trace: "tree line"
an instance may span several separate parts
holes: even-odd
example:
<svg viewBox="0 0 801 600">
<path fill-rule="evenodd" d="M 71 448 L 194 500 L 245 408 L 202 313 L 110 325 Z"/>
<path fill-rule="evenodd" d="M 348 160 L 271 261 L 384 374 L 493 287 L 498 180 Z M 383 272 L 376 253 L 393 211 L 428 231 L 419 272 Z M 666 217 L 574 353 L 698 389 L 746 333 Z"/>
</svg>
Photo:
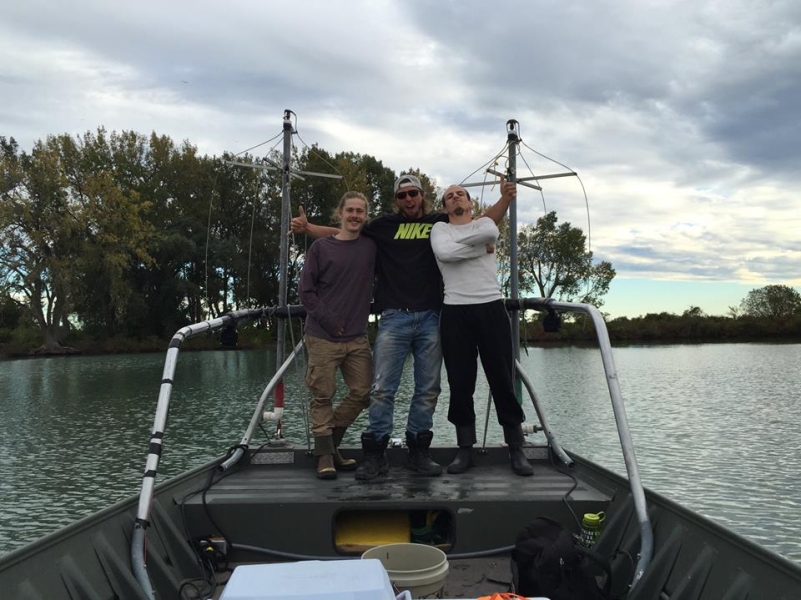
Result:
<svg viewBox="0 0 801 600">
<path fill-rule="evenodd" d="M 109 133 L 103 127 L 80 136 L 54 135 L 35 143 L 30 151 L 21 150 L 13 138 L 0 137 L 0 343 L 16 348 L 40 345 L 48 351 L 79 335 L 84 340 L 116 340 L 119 346 L 130 340 L 165 340 L 181 327 L 240 308 L 274 305 L 278 303 L 282 189 L 280 171 L 245 168 L 231 161 L 257 166 L 262 160 L 252 155 L 202 156 L 190 142 L 176 143 L 167 136 L 126 131 Z M 522 294 L 601 304 L 616 273 L 610 263 L 595 261 L 581 229 L 559 221 L 552 211 L 518 233 L 519 287 Z M 303 205 L 311 221 L 329 224 L 338 200 L 346 190 L 360 190 L 368 196 L 372 215 L 393 209 L 393 183 L 398 174 L 372 156 L 350 152 L 330 153 L 316 145 L 293 150 L 291 165 L 294 170 L 342 175 L 340 180 L 307 176 L 291 179 L 292 207 Z M 309 239 L 292 240 L 287 277 L 289 302 L 297 302 L 296 282 Z M 509 247 L 502 240 L 497 248 L 501 283 L 509 294 Z M 437 183 L 418 168 L 405 169 L 419 176 L 430 199 L 439 198 Z M 280 165 L 284 159 L 273 149 L 266 158 Z"/>
<path fill-rule="evenodd" d="M 619 317 L 606 321 L 611 341 L 617 344 L 636 343 L 687 343 L 716 342 L 779 341 L 798 342 L 801 338 L 801 294 L 792 287 L 781 285 L 769 285 L 751 290 L 737 306 L 730 307 L 727 315 L 708 315 L 697 306 L 691 306 L 680 314 L 664 312 L 647 314 L 636 317 Z M 561 343 L 592 342 L 596 339 L 594 330 L 581 320 L 564 323 L 560 331 L 555 333 L 545 333 L 539 320 L 535 318 L 525 324 L 521 331 L 524 341 L 536 344 L 557 342 Z"/>
<path fill-rule="evenodd" d="M 109 133 L 104 128 L 76 137 L 60 134 L 35 143 L 30 152 L 22 151 L 14 139 L 0 137 L 0 332 L 35 327 L 45 348 L 55 347 L 75 330 L 94 338 L 166 338 L 185 325 L 219 315 L 233 309 L 276 304 L 278 292 L 281 203 L 281 173 L 228 164 L 231 159 L 251 164 L 258 162 L 253 156 L 202 157 L 190 143 L 176 144 L 170 137 L 126 131 Z M 340 196 L 349 188 L 362 190 L 373 200 L 376 211 L 387 207 L 396 174 L 375 158 L 350 152 L 331 154 L 315 146 L 294 152 L 293 167 L 299 170 L 342 174 L 342 181 L 308 177 L 291 181 L 293 205 L 303 204 L 311 218 L 327 224 Z M 296 248 L 289 268 L 290 297 L 296 297 L 294 285 L 303 248 Z M 272 159 L 280 164 L 283 158 L 272 152 Z"/>
</svg>

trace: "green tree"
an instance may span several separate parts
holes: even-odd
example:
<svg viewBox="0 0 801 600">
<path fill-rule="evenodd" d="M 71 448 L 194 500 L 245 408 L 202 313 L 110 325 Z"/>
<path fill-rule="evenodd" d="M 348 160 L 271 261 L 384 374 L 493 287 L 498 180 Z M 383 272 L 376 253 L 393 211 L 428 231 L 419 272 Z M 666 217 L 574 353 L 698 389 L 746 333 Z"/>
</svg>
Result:
<svg viewBox="0 0 801 600">
<path fill-rule="evenodd" d="M 593 253 L 586 248 L 586 237 L 582 231 L 568 222 L 558 225 L 558 219 L 554 211 L 538 219 L 536 224 L 523 226 L 518 234 L 518 262 L 520 290 L 535 293 L 542 297 L 559 299 L 563 301 L 589 303 L 598 307 L 603 305 L 603 299 L 616 273 L 609 261 L 593 264 Z M 508 264 L 509 258 L 508 243 L 499 244 L 499 256 L 502 263 Z"/>
<path fill-rule="evenodd" d="M 101 336 L 130 335 L 134 328 L 130 327 L 131 312 L 141 294 L 134 276 L 137 267 L 148 268 L 154 263 L 150 252 L 157 228 L 147 216 L 153 205 L 147 198 L 147 189 L 151 182 L 145 163 L 148 147 L 148 138 L 134 132 L 108 133 L 101 127 L 95 132 L 89 132 L 78 138 L 63 135 L 53 138 L 61 159 L 60 165 L 66 182 L 66 192 L 71 200 L 72 212 L 79 224 L 81 241 L 74 259 L 74 270 L 70 284 L 70 305 L 79 321 L 93 333 Z"/>
<path fill-rule="evenodd" d="M 312 222 L 323 224 L 332 224 L 333 213 L 343 193 L 350 190 L 360 191 L 366 195 L 370 202 L 370 212 L 372 216 L 394 210 L 393 186 L 395 178 L 395 173 L 374 157 L 351 152 L 343 152 L 333 155 L 316 145 L 303 150 L 298 156 L 295 164 L 297 169 L 303 171 L 341 176 L 341 180 L 311 176 L 304 176 L 304 181 L 292 180 L 292 195 L 293 212 L 301 204 Z"/>
<path fill-rule="evenodd" d="M 160 136 L 152 133 L 142 154 L 143 180 L 139 188 L 140 196 L 149 203 L 150 208 L 146 215 L 155 232 L 148 245 L 148 252 L 153 259 L 151 264 L 135 264 L 131 277 L 140 293 L 131 299 L 127 315 L 126 326 L 129 336 L 169 335 L 190 322 L 196 322 L 205 318 L 203 299 L 205 249 L 210 203 L 215 190 L 216 161 L 197 156 L 197 148 L 186 142 L 178 146 L 167 136 Z"/>
<path fill-rule="evenodd" d="M 23 319 L 22 308 L 19 303 L 14 300 L 10 295 L 4 294 L 0 294 L 0 330 L 10 330 L 16 328 Z"/>
<path fill-rule="evenodd" d="M 699 306 L 692 305 L 682 313 L 682 317 L 686 317 L 695 318 L 704 317 L 706 316 L 704 312 Z"/>
<path fill-rule="evenodd" d="M 37 142 L 30 154 L 20 151 L 14 140 L 0 139 L 3 154 L 0 173 L 0 275 L 13 296 L 20 298 L 41 332 L 45 348 L 57 348 L 69 325 L 71 287 L 76 274 L 75 264 L 81 241 L 81 224 L 76 205 L 70 195 L 61 162 L 56 138 L 51 137 L 45 142 Z"/>
<path fill-rule="evenodd" d="M 793 288 L 785 285 L 769 285 L 764 287 L 751 290 L 741 302 L 741 310 L 742 314 L 753 317 L 782 318 L 801 313 L 801 294 Z"/>
<path fill-rule="evenodd" d="M 20 152 L 16 144 L 2 140 L 0 174 L 0 244 L 4 248 L 0 258 L 0 274 L 15 297 L 20 297 L 42 333 L 45 349 L 56 349 L 71 326 L 70 318 L 81 305 L 80 318 L 93 319 L 113 329 L 123 321 L 128 303 L 135 292 L 130 280 L 131 266 L 148 262 L 147 241 L 153 231 L 142 217 L 148 208 L 135 188 L 143 180 L 132 157 L 139 156 L 141 147 L 135 134 L 107 134 L 102 128 L 75 140 L 67 135 L 49 136 L 46 141 L 36 143 L 30 153 Z"/>
</svg>

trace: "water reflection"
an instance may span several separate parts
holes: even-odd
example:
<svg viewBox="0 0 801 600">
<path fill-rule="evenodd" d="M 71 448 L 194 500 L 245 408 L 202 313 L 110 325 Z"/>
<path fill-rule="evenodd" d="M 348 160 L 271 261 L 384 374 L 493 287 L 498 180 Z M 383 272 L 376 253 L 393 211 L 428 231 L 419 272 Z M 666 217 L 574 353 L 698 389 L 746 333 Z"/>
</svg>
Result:
<svg viewBox="0 0 801 600">
<path fill-rule="evenodd" d="M 616 348 L 615 359 L 644 484 L 794 560 L 801 561 L 801 547 L 793 527 L 801 496 L 801 433 L 793 425 L 797 393 L 801 386 L 801 345 L 731 344 Z M 0 362 L 0 401 L 5 417 L 0 423 L 0 532 L 5 552 L 138 491 L 163 368 L 162 355 L 98 356 Z M 237 352 L 181 353 L 178 365 L 160 473 L 166 478 L 218 456 L 241 440 L 259 396 L 274 371 L 275 356 L 267 351 Z M 595 348 L 530 348 L 521 358 L 543 404 L 549 423 L 565 447 L 619 472 L 625 474 L 600 356 Z M 287 377 L 285 436 L 299 445 L 308 444 L 303 406 L 307 400 L 302 364 Z M 412 386 L 410 369 L 406 369 L 397 401 L 394 436 L 403 436 Z M 455 441 L 454 429 L 447 421 L 447 389 L 446 385 L 435 418 L 435 444 Z M 488 403 L 487 383 L 480 377 L 475 398 L 481 441 Z M 503 434 L 490 408 L 487 433 L 489 443 L 499 443 Z M 363 414 L 347 435 L 346 443 L 356 444 L 367 419 Z M 254 443 L 266 441 L 266 435 L 257 429 Z M 536 417 L 532 406 L 524 405 L 530 421 Z"/>
</svg>

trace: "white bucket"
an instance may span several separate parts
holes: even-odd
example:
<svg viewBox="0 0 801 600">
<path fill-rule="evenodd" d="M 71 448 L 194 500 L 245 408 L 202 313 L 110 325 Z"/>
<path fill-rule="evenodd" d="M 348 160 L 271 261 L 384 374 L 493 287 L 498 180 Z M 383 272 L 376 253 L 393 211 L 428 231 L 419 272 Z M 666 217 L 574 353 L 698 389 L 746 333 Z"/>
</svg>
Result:
<svg viewBox="0 0 801 600">
<path fill-rule="evenodd" d="M 381 561 L 392 583 L 399 592 L 408 590 L 414 599 L 437 598 L 442 598 L 445 579 L 449 569 L 447 558 L 443 551 L 435 547 L 423 544 L 405 543 L 397 543 L 373 547 L 362 554 L 362 559 L 377 559 Z"/>
</svg>

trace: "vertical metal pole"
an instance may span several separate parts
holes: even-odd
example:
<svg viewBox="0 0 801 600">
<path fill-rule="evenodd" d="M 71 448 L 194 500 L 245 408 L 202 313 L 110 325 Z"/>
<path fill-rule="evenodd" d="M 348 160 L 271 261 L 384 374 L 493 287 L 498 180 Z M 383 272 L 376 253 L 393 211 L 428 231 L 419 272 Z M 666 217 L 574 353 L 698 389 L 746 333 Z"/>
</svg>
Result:
<svg viewBox="0 0 801 600">
<path fill-rule="evenodd" d="M 519 300 L 518 255 L 517 232 L 517 200 L 511 203 L 509 210 L 510 269 L 510 297 L 514 300 Z M 516 183 L 516 158 L 519 141 L 519 123 L 514 119 L 507 121 L 507 130 L 509 150 L 507 180 Z M 519 329 L 519 314 L 518 310 L 512 310 L 510 314 L 515 360 L 519 361 L 520 353 L 519 342 L 520 338 Z M 516 377 L 515 386 L 518 402 L 522 404 L 522 382 Z"/>
<path fill-rule="evenodd" d="M 289 237 L 285 234 L 289 229 L 291 210 L 290 198 L 291 138 L 293 132 L 289 110 L 285 110 L 283 124 L 283 160 L 282 183 L 282 199 L 280 247 L 279 294 L 278 305 L 284 308 L 287 304 L 287 286 Z M 284 320 L 279 318 L 278 323 L 277 356 L 276 371 L 284 363 Z"/>
<path fill-rule="evenodd" d="M 287 304 L 287 289 L 289 240 L 285 232 L 289 231 L 289 226 L 291 214 L 291 205 L 290 200 L 291 138 L 293 131 L 291 121 L 291 110 L 285 110 L 283 121 L 283 159 L 282 182 L 282 200 L 280 238 L 279 275 L 279 292 L 278 305 L 284 308 Z M 284 362 L 285 356 L 285 319 L 278 319 L 277 328 L 276 353 L 276 373 L 280 370 Z M 284 383 L 282 379 L 276 386 L 274 394 L 274 407 L 284 407 Z M 282 424 L 280 418 L 276 425 L 276 437 L 282 437 Z"/>
</svg>

